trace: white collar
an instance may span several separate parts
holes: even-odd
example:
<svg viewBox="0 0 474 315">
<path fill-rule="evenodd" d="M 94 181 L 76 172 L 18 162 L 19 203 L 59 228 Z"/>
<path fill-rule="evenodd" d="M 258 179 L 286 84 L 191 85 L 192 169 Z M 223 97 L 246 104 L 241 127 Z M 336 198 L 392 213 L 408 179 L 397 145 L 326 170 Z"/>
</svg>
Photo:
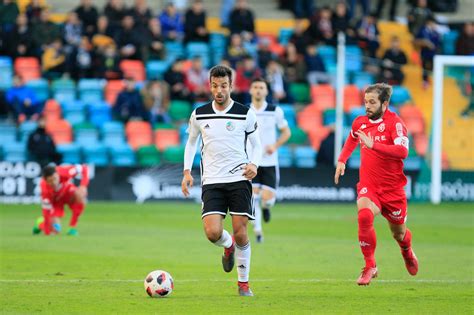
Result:
<svg viewBox="0 0 474 315">
<path fill-rule="evenodd" d="M 265 111 L 266 107 L 267 109 L 268 103 L 265 101 L 264 101 L 262 106 L 258 109 L 257 109 L 253 103 L 250 104 L 252 109 L 254 109 L 255 112 L 261 112 Z"/>
<path fill-rule="evenodd" d="M 369 119 L 369 122 L 374 124 L 379 123 L 383 121 L 383 118 L 378 118 L 380 119 L 374 120 Z"/>
<path fill-rule="evenodd" d="M 215 101 L 212 102 L 212 107 L 215 113 L 218 114 L 224 114 L 228 112 L 232 107 L 234 104 L 234 102 L 231 98 L 231 101 L 227 107 L 224 110 L 220 111 L 222 110 L 217 110 L 216 107 Z"/>
</svg>

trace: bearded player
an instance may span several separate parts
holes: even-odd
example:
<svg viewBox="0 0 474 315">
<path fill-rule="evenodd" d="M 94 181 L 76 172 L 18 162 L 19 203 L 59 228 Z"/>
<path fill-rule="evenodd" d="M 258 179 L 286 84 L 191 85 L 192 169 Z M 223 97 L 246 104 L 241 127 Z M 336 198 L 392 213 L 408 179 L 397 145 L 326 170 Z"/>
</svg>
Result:
<svg viewBox="0 0 474 315">
<path fill-rule="evenodd" d="M 418 261 L 412 248 L 412 234 L 406 225 L 407 213 L 407 201 L 404 189 L 407 181 L 403 171 L 403 160 L 408 156 L 409 141 L 405 125 L 399 117 L 388 109 L 392 88 L 388 84 L 379 83 L 370 86 L 366 89 L 364 99 L 366 115 L 357 117 L 354 121 L 349 135 L 338 159 L 335 175 L 335 184 L 339 183 L 339 177 L 344 175 L 346 162 L 355 148 L 360 142 L 361 150 L 361 164 L 359 172 L 359 181 L 357 185 L 358 231 L 359 244 L 365 260 L 365 266 L 357 281 L 357 285 L 368 285 L 378 272 L 375 259 L 376 236 L 373 224 L 375 215 L 381 214 L 387 219 L 394 238 L 398 243 L 409 275 L 416 275 L 418 271 Z"/>
<path fill-rule="evenodd" d="M 72 212 L 69 227 L 68 235 L 78 236 L 76 227 L 80 216 L 84 210 L 87 196 L 87 188 L 89 181 L 88 167 L 85 165 L 63 166 L 57 166 L 54 164 L 49 164 L 43 168 L 42 177 L 40 184 L 42 204 L 43 220 L 39 221 L 33 230 L 33 234 L 39 234 L 42 230 L 45 235 L 55 234 L 59 233 L 61 229 L 60 220 L 64 215 L 64 206 L 68 205 Z M 72 180 L 80 175 L 81 181 L 79 187 L 75 186 Z"/>
</svg>

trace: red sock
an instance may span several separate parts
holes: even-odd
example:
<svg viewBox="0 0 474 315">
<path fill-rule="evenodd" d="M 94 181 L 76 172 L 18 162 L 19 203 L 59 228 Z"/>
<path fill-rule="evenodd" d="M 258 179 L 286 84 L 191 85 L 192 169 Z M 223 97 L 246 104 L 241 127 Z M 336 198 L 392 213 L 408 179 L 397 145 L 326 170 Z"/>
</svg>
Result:
<svg viewBox="0 0 474 315">
<path fill-rule="evenodd" d="M 45 235 L 49 235 L 51 232 L 51 226 L 52 222 L 51 217 L 51 211 L 47 210 L 43 210 L 43 216 L 44 220 L 43 225 L 43 231 Z"/>
<path fill-rule="evenodd" d="M 410 249 L 411 248 L 411 244 L 412 236 L 410 231 L 407 227 L 406 232 L 404 238 L 402 241 L 397 241 L 402 251 L 406 251 Z"/>
<path fill-rule="evenodd" d="M 72 209 L 72 214 L 70 222 L 70 227 L 75 227 L 77 224 L 79 216 L 81 215 L 85 207 L 83 203 L 75 203 L 71 205 L 70 204 L 71 211 Z"/>
<path fill-rule="evenodd" d="M 366 267 L 376 267 L 375 259 L 374 255 L 376 246 L 376 236 L 375 231 L 373 226 L 374 216 L 372 212 L 369 208 L 364 208 L 358 211 L 358 219 L 359 227 L 358 231 L 359 243 L 366 263 Z"/>
</svg>

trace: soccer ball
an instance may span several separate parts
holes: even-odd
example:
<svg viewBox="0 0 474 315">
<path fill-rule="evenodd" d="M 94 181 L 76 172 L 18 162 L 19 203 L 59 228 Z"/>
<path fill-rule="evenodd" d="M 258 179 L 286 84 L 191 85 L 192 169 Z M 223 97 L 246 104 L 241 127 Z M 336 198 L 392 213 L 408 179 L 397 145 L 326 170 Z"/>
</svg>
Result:
<svg viewBox="0 0 474 315">
<path fill-rule="evenodd" d="M 174 288 L 173 280 L 171 276 L 168 272 L 160 270 L 156 270 L 149 273 L 145 279 L 144 284 L 145 290 L 150 297 L 157 298 L 169 296 L 172 292 Z"/>
</svg>

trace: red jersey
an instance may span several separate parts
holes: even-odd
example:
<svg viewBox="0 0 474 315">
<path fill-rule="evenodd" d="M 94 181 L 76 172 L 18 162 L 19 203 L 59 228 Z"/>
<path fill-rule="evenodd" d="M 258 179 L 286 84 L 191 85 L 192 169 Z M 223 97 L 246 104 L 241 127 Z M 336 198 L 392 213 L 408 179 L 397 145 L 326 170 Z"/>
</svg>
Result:
<svg viewBox="0 0 474 315">
<path fill-rule="evenodd" d="M 60 178 L 58 186 L 55 189 L 48 185 L 44 179 L 41 179 L 40 186 L 41 190 L 42 204 L 43 210 L 53 210 L 56 208 L 62 208 L 64 204 L 69 203 L 76 188 L 71 180 L 81 174 L 82 176 L 80 184 L 82 186 L 87 186 L 89 182 L 88 169 L 86 165 L 76 165 L 74 166 L 57 166 L 56 169 Z"/>
<path fill-rule="evenodd" d="M 399 116 L 387 109 L 382 118 L 374 121 L 365 116 L 359 116 L 353 122 L 351 131 L 340 155 L 338 161 L 345 163 L 357 145 L 361 143 L 361 164 L 359 172 L 360 182 L 372 187 L 376 187 L 382 191 L 397 189 L 405 186 L 407 181 L 403 171 L 403 160 L 408 156 L 409 141 L 407 135 L 407 129 Z M 362 131 L 374 140 L 374 144 L 372 150 L 363 145 L 356 134 L 358 130 Z"/>
</svg>

